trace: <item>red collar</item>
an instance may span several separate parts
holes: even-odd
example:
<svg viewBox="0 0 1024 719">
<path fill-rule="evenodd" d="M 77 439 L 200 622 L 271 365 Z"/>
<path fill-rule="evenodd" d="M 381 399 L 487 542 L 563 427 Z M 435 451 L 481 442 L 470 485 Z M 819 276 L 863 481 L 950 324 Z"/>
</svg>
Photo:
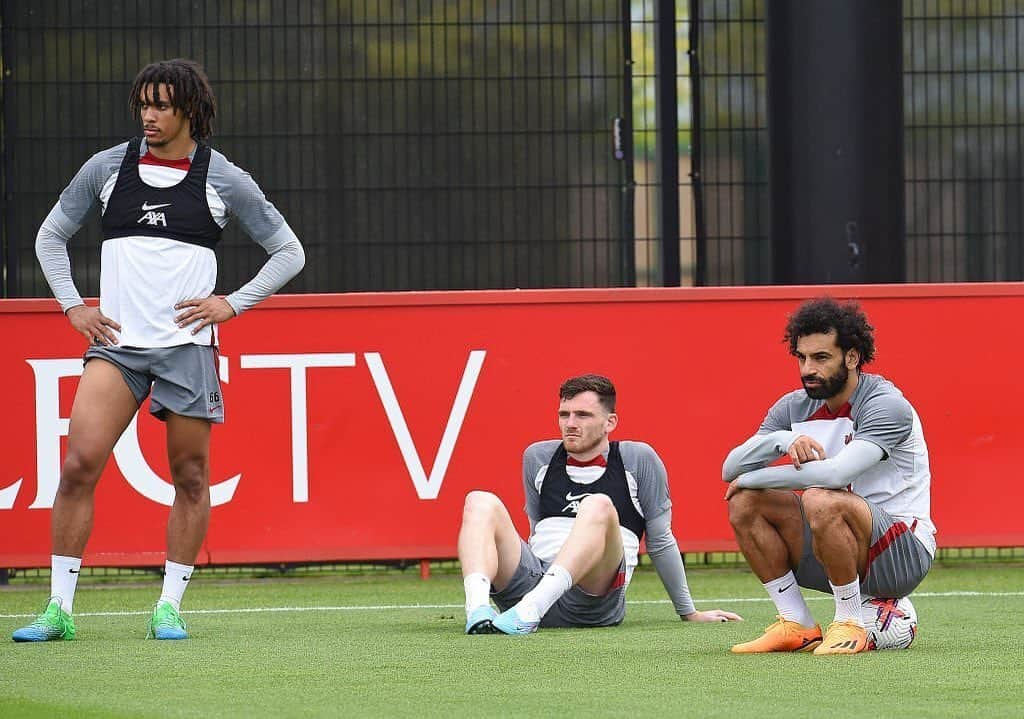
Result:
<svg viewBox="0 0 1024 719">
<path fill-rule="evenodd" d="M 191 165 L 191 161 L 189 157 L 172 160 L 165 160 L 154 156 L 147 150 L 146 154 L 140 157 L 139 164 L 148 165 L 154 165 L 173 168 L 188 171 Z"/>
<path fill-rule="evenodd" d="M 605 458 L 601 453 L 595 457 L 586 461 L 581 461 L 571 456 L 567 456 L 567 466 L 585 467 L 594 466 L 606 467 L 607 463 Z"/>
</svg>

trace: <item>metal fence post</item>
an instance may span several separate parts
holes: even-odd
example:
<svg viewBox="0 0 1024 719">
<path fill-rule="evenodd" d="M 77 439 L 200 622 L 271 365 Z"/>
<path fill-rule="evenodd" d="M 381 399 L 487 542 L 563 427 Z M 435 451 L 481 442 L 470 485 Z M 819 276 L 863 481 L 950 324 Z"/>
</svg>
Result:
<svg viewBox="0 0 1024 719">
<path fill-rule="evenodd" d="M 613 129 L 613 150 L 615 157 L 620 163 L 621 191 L 620 196 L 621 206 L 621 237 L 620 242 L 623 271 L 622 285 L 631 287 L 636 285 L 635 248 L 635 188 L 633 132 L 633 76 L 631 0 L 622 0 L 623 75 L 622 86 L 622 109 Z"/>
<path fill-rule="evenodd" d="M 659 0 L 657 4 L 656 27 L 656 100 L 659 196 L 659 233 L 661 241 L 662 281 L 663 286 L 679 286 L 681 281 L 680 254 L 679 169 L 678 122 L 676 21 L 675 0 Z"/>
<path fill-rule="evenodd" d="M 707 284 L 707 235 L 705 223 L 704 196 L 702 169 L 702 139 L 701 70 L 698 53 L 701 36 L 700 27 L 701 17 L 700 12 L 701 0 L 689 0 L 689 17 L 690 25 L 688 54 L 689 64 L 689 76 L 691 84 L 691 112 L 692 116 L 690 157 L 691 161 L 690 173 L 692 188 L 694 219 L 694 233 L 696 241 L 695 284 L 701 286 Z"/>
</svg>

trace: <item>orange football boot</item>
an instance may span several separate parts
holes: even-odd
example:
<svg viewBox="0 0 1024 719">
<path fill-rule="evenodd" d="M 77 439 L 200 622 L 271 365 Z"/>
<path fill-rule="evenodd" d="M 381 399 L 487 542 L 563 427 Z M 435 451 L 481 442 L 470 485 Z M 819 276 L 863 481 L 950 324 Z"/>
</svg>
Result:
<svg viewBox="0 0 1024 719">
<path fill-rule="evenodd" d="M 867 632 L 865 628 L 850 620 L 838 622 L 833 622 L 828 627 L 821 643 L 814 651 L 814 655 L 851 654 L 859 653 L 868 650 Z"/>
<path fill-rule="evenodd" d="M 762 636 L 754 640 L 735 645 L 730 649 L 734 653 L 806 652 L 814 650 L 822 641 L 821 626 L 805 627 L 797 622 L 786 620 L 778 616 L 778 621 L 768 626 Z"/>
</svg>

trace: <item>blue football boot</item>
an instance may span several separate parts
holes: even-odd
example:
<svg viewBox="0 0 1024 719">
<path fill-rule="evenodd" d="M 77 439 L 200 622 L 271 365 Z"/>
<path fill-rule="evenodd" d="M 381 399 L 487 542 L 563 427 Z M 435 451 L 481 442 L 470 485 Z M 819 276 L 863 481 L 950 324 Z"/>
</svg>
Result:
<svg viewBox="0 0 1024 719">
<path fill-rule="evenodd" d="M 465 633 L 469 635 L 476 634 L 493 634 L 497 633 L 492 623 L 497 616 L 496 611 L 489 605 L 483 605 L 476 608 L 468 615 L 466 623 Z"/>
<path fill-rule="evenodd" d="M 492 624 L 495 629 L 504 634 L 511 635 L 524 635 L 536 632 L 540 624 L 539 618 L 535 621 L 528 621 L 522 618 L 515 607 L 513 607 L 502 613 L 492 620 Z"/>
</svg>

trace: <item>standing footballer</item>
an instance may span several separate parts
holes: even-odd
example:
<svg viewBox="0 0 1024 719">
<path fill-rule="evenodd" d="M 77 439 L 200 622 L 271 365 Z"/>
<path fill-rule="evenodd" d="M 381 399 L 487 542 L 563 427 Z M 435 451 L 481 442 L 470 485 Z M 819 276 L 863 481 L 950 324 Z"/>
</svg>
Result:
<svg viewBox="0 0 1024 719">
<path fill-rule="evenodd" d="M 136 78 L 129 97 L 130 110 L 141 121 L 142 135 L 96 154 L 83 165 L 42 224 L 35 246 L 44 275 L 73 328 L 86 339 L 85 366 L 72 408 L 66 454 L 52 512 L 52 566 L 50 600 L 37 620 L 13 633 L 14 641 L 29 642 L 74 638 L 73 601 L 83 554 L 92 528 L 94 491 L 115 443 L 149 394 L 152 414 L 165 422 L 167 450 L 175 494 L 167 525 L 167 550 L 163 588 L 149 622 L 148 637 L 179 640 L 188 637 L 179 607 L 210 520 L 209 455 L 211 423 L 222 423 L 224 415 L 216 364 L 217 326 L 275 293 L 304 267 L 304 251 L 293 231 L 249 175 L 207 145 L 216 102 L 203 69 L 192 60 L 176 59 L 146 65 Z M 216 245 L 230 216 L 238 219 L 244 231 L 270 255 L 253 280 L 225 297 L 213 296 L 217 275 Z M 103 231 L 99 309 L 85 305 L 72 280 L 67 244 L 98 207 Z"/>
<path fill-rule="evenodd" d="M 740 548 L 777 608 L 779 619 L 761 637 L 732 647 L 733 653 L 812 651 L 817 654 L 857 654 L 868 647 L 861 612 L 861 594 L 904 598 L 921 582 L 930 567 L 936 546 L 931 518 L 929 456 L 918 414 L 899 389 L 883 377 L 861 371 L 875 354 L 874 330 L 856 302 L 841 304 L 828 297 L 807 301 L 790 317 L 784 337 L 797 361 L 803 388 L 784 395 L 770 409 L 756 434 L 730 452 L 723 466 L 723 479 L 728 482 L 729 517 Z M 834 620 L 823 635 L 800 592 L 800 586 L 832 594 L 835 604 Z M 790 461 L 786 466 L 764 466 L 786 455 Z"/>
</svg>

